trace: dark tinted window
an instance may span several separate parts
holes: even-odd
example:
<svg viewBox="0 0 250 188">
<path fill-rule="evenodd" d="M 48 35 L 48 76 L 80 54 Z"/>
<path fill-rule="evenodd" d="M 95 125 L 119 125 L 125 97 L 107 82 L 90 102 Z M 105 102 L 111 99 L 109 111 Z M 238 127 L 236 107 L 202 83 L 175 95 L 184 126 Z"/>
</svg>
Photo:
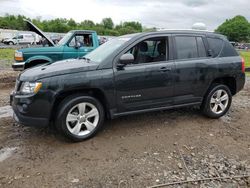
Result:
<svg viewBox="0 0 250 188">
<path fill-rule="evenodd" d="M 197 58 L 198 56 L 198 52 L 196 42 L 196 38 L 194 37 L 179 36 L 175 37 L 176 44 L 177 58 L 178 59 L 182 59 Z"/>
<path fill-rule="evenodd" d="M 220 53 L 222 49 L 223 44 L 223 40 L 215 38 L 207 38 L 208 42 L 208 44 L 211 51 L 212 49 L 213 57 L 217 57 Z"/>
<path fill-rule="evenodd" d="M 224 42 L 224 44 L 222 52 L 221 51 L 220 57 L 227 57 L 234 56 L 238 56 L 238 54 L 234 48 L 233 45 L 228 42 Z"/>
<path fill-rule="evenodd" d="M 198 50 L 199 57 L 206 57 L 207 55 L 204 43 L 202 37 L 196 37 Z"/>
</svg>

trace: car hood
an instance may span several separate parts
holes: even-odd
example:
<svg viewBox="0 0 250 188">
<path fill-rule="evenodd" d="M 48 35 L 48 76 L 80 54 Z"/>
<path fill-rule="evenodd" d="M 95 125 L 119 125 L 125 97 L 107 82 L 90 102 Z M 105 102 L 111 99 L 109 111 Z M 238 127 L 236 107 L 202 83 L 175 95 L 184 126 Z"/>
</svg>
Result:
<svg viewBox="0 0 250 188">
<path fill-rule="evenodd" d="M 24 19 L 24 20 L 27 24 L 28 27 L 30 31 L 32 31 L 36 33 L 42 37 L 46 39 L 47 39 L 49 47 L 50 46 L 55 46 L 54 42 L 47 36 L 46 35 L 45 33 L 44 33 L 36 26 L 31 22 L 28 20 Z"/>
<path fill-rule="evenodd" d="M 28 69 L 22 73 L 20 75 L 19 80 L 24 81 L 35 81 L 44 78 L 56 76 L 66 74 L 72 74 L 72 73 L 88 71 L 96 70 L 98 66 L 99 65 L 93 62 L 89 62 L 83 59 L 67 59 L 69 60 L 56 61 L 58 62 L 43 65 Z"/>
<path fill-rule="evenodd" d="M 58 52 L 63 51 L 63 46 L 53 46 L 49 47 L 41 47 L 25 48 L 24 48 L 17 50 L 23 53 L 23 54 L 30 53 L 36 53 L 36 55 L 41 54 L 39 53 L 51 52 L 49 53 L 54 52 Z"/>
</svg>

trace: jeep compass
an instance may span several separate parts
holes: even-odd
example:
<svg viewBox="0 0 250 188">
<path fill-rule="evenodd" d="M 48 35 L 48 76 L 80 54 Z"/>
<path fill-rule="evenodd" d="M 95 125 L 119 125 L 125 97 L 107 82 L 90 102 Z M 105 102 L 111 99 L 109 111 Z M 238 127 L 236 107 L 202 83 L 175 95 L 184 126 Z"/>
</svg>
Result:
<svg viewBox="0 0 250 188">
<path fill-rule="evenodd" d="M 22 124 L 36 126 L 53 124 L 66 136 L 74 141 L 81 141 L 94 136 L 102 127 L 105 119 L 126 115 L 187 106 L 198 106 L 205 115 L 211 118 L 219 118 L 229 111 L 233 96 L 243 88 L 245 83 L 244 62 L 225 36 L 205 31 L 183 30 L 167 30 L 169 31 L 154 32 L 125 35 L 109 41 L 85 56 L 77 59 L 65 60 L 32 68 L 25 71 L 17 78 L 15 89 L 11 95 L 11 104 L 13 108 L 15 120 Z"/>
</svg>

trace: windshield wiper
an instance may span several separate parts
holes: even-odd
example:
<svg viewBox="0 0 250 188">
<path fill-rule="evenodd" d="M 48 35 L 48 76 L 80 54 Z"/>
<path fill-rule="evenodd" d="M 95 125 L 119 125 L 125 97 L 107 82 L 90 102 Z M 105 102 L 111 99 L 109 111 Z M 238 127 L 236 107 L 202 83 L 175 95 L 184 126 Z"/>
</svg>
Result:
<svg viewBox="0 0 250 188">
<path fill-rule="evenodd" d="M 80 57 L 77 59 L 83 59 L 87 61 L 88 64 L 91 60 L 90 59 L 83 56 L 84 57 Z"/>
</svg>

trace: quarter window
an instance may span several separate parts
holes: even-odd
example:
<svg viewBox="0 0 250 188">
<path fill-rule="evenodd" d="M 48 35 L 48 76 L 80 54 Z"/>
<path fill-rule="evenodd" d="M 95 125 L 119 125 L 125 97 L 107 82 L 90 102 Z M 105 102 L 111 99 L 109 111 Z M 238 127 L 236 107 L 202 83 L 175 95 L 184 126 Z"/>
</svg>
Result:
<svg viewBox="0 0 250 188">
<path fill-rule="evenodd" d="M 222 51 L 220 55 L 220 57 L 224 57 L 237 56 L 239 55 L 235 49 L 234 49 L 233 45 L 228 42 L 229 41 L 224 41 L 224 46 Z"/>
</svg>

